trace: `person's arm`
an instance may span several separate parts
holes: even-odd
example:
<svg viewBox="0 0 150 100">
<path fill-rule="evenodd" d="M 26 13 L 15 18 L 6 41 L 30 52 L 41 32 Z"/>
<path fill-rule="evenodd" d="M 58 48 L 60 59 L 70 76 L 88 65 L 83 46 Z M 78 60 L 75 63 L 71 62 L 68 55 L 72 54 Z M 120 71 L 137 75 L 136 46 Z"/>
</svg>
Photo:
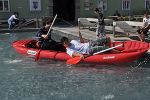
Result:
<svg viewBox="0 0 150 100">
<path fill-rule="evenodd" d="M 43 27 L 41 28 L 40 28 L 36 35 L 37 37 L 41 37 L 45 39 L 50 39 L 51 38 L 51 34 L 47 35 L 48 34 L 42 34 L 45 32 Z M 50 30 L 50 32 L 51 32 L 51 31 Z"/>
<path fill-rule="evenodd" d="M 148 25 L 143 28 L 144 29 L 150 28 L 150 22 Z"/>
<path fill-rule="evenodd" d="M 42 36 L 43 28 L 40 28 L 36 34 L 36 37 L 42 37 L 41 34 Z"/>
<path fill-rule="evenodd" d="M 19 18 L 18 18 L 14 15 L 13 14 L 13 18 L 19 20 Z"/>
<path fill-rule="evenodd" d="M 72 57 L 80 57 L 81 59 L 84 58 L 84 55 L 76 52 L 75 50 L 68 48 L 65 49 L 67 50 L 66 53 Z"/>
<path fill-rule="evenodd" d="M 40 39 L 47 39 L 48 37 L 44 34 L 43 33 L 43 28 L 40 28 L 38 32 L 36 33 L 36 37 L 38 37 Z"/>
<path fill-rule="evenodd" d="M 79 34 L 79 38 L 81 43 L 84 43 L 84 39 L 83 39 L 80 31 L 77 33 Z"/>
<path fill-rule="evenodd" d="M 72 55 L 72 57 L 80 57 L 82 60 L 84 57 L 84 55 L 79 53 L 74 52 Z"/>
<path fill-rule="evenodd" d="M 142 28 L 145 27 L 145 18 L 143 18 L 143 23 Z"/>
</svg>

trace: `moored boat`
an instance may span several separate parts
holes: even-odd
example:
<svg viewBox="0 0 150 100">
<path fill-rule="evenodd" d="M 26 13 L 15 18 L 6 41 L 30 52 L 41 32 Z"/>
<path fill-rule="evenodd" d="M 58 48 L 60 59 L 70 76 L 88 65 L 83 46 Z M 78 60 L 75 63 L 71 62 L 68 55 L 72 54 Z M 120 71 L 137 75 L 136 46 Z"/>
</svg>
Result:
<svg viewBox="0 0 150 100">
<path fill-rule="evenodd" d="M 88 57 L 81 61 L 92 63 L 119 63 L 130 62 L 140 58 L 142 56 L 147 52 L 150 46 L 149 43 L 146 43 L 138 41 L 126 41 L 122 42 L 115 42 L 111 43 L 111 46 L 115 46 L 121 44 L 123 44 L 123 46 L 115 48 L 120 51 L 122 52 L 117 53 L 119 52 L 110 51 L 102 53 Z M 41 50 L 37 48 L 34 46 L 37 41 L 35 40 L 16 40 L 18 41 L 14 41 L 12 45 L 18 53 L 25 55 L 29 55 L 34 56 L 40 51 L 40 58 L 54 59 L 61 60 L 67 60 L 71 58 L 66 52 L 61 52 L 50 50 Z"/>
</svg>

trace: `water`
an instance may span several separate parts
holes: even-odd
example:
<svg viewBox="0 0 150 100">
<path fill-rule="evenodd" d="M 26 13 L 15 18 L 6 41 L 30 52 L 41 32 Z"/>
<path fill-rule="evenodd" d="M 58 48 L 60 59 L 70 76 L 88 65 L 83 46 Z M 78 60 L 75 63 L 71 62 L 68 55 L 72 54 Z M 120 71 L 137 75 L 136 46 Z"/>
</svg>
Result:
<svg viewBox="0 0 150 100">
<path fill-rule="evenodd" d="M 64 61 L 58 61 L 43 59 L 37 62 L 34 61 L 34 58 L 28 57 L 23 56 L 15 52 L 11 45 L 13 41 L 20 39 L 25 39 L 33 37 L 35 35 L 32 33 L 0 33 L 0 54 L 1 52 L 0 61 L 0 100 L 149 100 L 150 96 L 150 67 L 149 69 L 150 64 L 149 59 L 145 62 L 144 58 L 134 62 L 128 64 L 112 65 L 88 64 L 66 65 Z"/>
</svg>

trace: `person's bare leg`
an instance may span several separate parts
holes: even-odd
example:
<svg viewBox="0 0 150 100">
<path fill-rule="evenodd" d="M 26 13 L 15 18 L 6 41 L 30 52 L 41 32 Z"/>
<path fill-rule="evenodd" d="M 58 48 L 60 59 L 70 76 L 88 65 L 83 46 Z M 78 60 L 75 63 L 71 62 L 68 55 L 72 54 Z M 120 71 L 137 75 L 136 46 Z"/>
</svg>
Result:
<svg viewBox="0 0 150 100">
<path fill-rule="evenodd" d="M 40 48 L 39 42 L 36 42 L 35 46 L 38 48 Z"/>
<path fill-rule="evenodd" d="M 143 43 L 145 36 L 143 32 L 141 32 L 141 33 L 141 40 Z"/>
<path fill-rule="evenodd" d="M 138 34 L 138 36 L 140 40 L 141 41 L 142 41 L 142 37 L 141 34 Z"/>
</svg>

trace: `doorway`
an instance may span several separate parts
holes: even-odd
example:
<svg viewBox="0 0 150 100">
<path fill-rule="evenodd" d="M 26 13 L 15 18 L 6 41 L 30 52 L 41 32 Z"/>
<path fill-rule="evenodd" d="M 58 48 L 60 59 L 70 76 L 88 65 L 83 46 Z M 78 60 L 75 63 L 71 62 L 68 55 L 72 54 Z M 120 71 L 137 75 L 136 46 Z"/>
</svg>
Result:
<svg viewBox="0 0 150 100">
<path fill-rule="evenodd" d="M 67 21 L 74 21 L 75 19 L 75 0 L 53 0 L 53 14 L 54 16 L 57 12 L 58 16 L 58 18 L 60 18 Z"/>
</svg>

